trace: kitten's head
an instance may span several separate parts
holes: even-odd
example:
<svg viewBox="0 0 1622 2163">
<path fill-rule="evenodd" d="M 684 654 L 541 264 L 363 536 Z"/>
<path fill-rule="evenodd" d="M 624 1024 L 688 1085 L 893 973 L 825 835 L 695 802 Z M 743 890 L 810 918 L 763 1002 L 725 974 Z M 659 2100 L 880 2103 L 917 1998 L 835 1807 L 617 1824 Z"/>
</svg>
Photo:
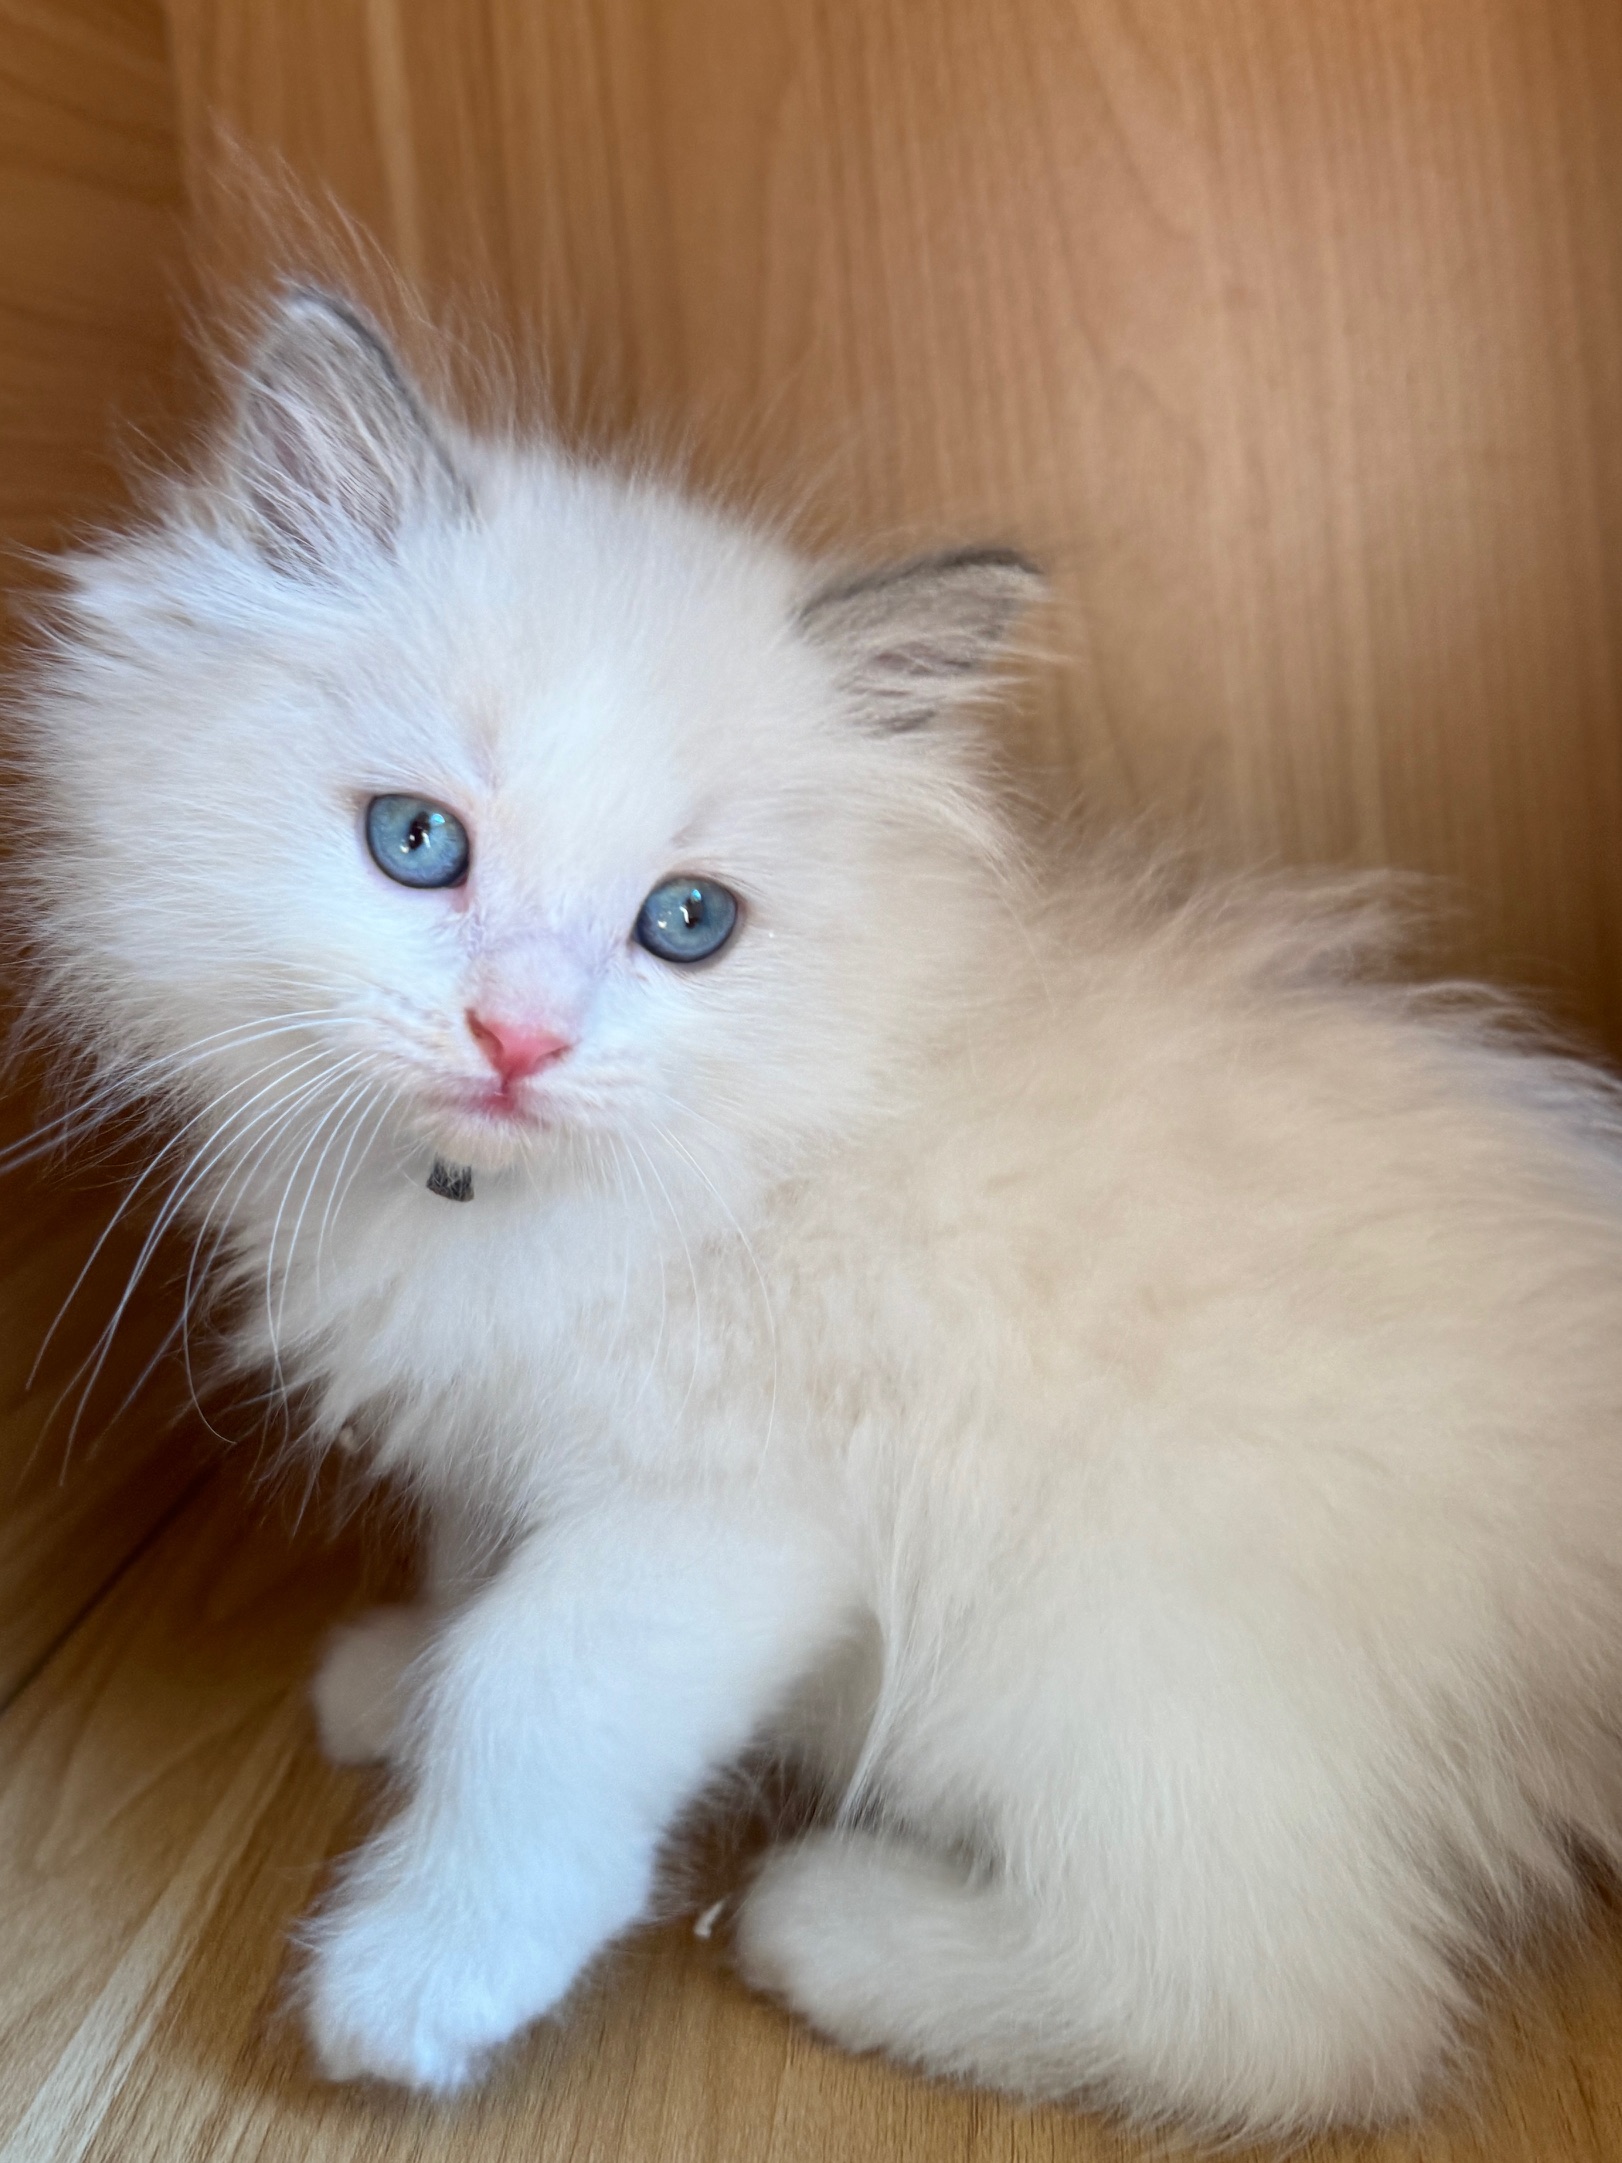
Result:
<svg viewBox="0 0 1622 2163">
<path fill-rule="evenodd" d="M 44 813 L 33 888 L 55 1008 L 124 1077 L 214 1104 L 242 1149 L 393 1147 L 403 1166 L 442 1158 L 493 1169 L 591 1144 L 670 1148 L 702 1163 L 773 1162 L 858 1112 L 942 1008 L 963 952 L 998 916 L 999 832 L 953 712 L 978 689 L 1037 579 L 1018 557 L 989 549 L 829 583 L 787 550 L 660 487 L 536 448 L 476 440 L 433 418 L 373 328 L 322 294 L 283 294 L 243 377 L 217 468 L 154 530 L 78 559 L 59 645 L 28 707 Z"/>
</svg>

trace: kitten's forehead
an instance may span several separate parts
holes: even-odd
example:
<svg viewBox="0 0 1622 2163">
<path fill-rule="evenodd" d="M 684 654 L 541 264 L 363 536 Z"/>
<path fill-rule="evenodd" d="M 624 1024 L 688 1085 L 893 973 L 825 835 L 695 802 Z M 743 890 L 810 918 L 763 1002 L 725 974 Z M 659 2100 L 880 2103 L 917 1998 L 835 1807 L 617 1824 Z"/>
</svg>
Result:
<svg viewBox="0 0 1622 2163">
<path fill-rule="evenodd" d="M 497 829 L 546 841 L 554 860 L 590 852 L 594 839 L 666 848 L 738 798 L 741 785 L 792 754 L 795 711 L 805 704 L 792 631 L 792 572 L 775 552 L 654 491 L 538 465 L 505 482 L 452 554 L 435 556 L 432 595 L 409 582 L 400 597 L 402 628 L 420 658 L 402 674 L 410 680 L 409 753 L 447 759 L 446 780 Z M 371 723 L 386 733 L 391 719 L 385 679 L 380 678 Z"/>
<path fill-rule="evenodd" d="M 535 458 L 503 469 L 479 520 L 467 528 L 467 571 L 506 621 L 488 626 L 513 638 L 520 663 L 532 671 L 548 664 L 578 675 L 641 676 L 651 687 L 678 690 L 695 675 L 718 692 L 781 659 L 799 574 L 788 558 L 761 538 L 655 486 Z"/>
</svg>

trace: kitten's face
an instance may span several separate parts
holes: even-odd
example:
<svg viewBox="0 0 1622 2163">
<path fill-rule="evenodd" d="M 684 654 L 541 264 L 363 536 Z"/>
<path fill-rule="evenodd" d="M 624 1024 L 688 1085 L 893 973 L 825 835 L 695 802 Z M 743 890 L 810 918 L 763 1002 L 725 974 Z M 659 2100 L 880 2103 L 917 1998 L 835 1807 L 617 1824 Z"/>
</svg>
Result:
<svg viewBox="0 0 1622 2163">
<path fill-rule="evenodd" d="M 44 689 L 36 725 L 55 838 L 41 874 L 47 946 L 83 1022 L 118 1054 L 158 1059 L 233 1121 L 237 1147 L 302 1148 L 312 1166 L 387 1138 L 399 1153 L 499 1170 L 572 1141 L 715 1167 L 775 1153 L 848 1117 L 907 1034 L 962 925 L 985 907 L 984 834 L 965 818 L 962 762 L 949 742 L 908 726 L 964 688 L 1021 600 L 1030 574 L 1005 557 L 964 558 L 817 594 L 798 563 L 665 493 L 537 454 L 444 445 L 373 336 L 332 304 L 297 294 L 286 303 L 249 379 L 224 483 L 192 520 L 84 566 L 78 608 L 87 636 Z"/>
</svg>

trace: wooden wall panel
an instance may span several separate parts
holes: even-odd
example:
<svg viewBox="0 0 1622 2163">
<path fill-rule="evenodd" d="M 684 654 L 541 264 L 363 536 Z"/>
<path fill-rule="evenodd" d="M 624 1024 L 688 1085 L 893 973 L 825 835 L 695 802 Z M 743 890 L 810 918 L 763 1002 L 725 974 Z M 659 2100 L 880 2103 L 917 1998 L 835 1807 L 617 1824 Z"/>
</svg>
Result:
<svg viewBox="0 0 1622 2163">
<path fill-rule="evenodd" d="M 180 181 L 165 25 L 156 0 L 0 0 L 0 443 L 0 530 L 9 546 L 5 586 L 15 586 L 16 547 L 47 548 L 122 502 L 126 467 L 143 425 L 155 425 L 170 407 L 177 349 L 175 272 L 180 241 Z"/>
<path fill-rule="evenodd" d="M 1012 730 L 1019 748 L 1100 812 L 1190 821 L 1241 855 L 1411 864 L 1460 882 L 1459 951 L 1539 984 L 1622 1046 L 1622 16 L 1615 0 L 577 0 L 573 0 L 168 0 L 202 244 L 230 272 L 264 258 L 217 148 L 221 124 L 250 156 L 361 220 L 433 301 L 491 314 L 602 433 L 644 428 L 741 496 L 813 500 L 815 529 L 840 540 L 980 532 L 1024 537 L 1058 573 L 1053 663 Z"/>
<path fill-rule="evenodd" d="M 15 601 L 36 583 L 27 552 L 50 547 L 121 508 L 145 429 L 170 437 L 183 380 L 177 324 L 182 189 L 165 28 L 157 0 L 0 0 L 0 594 L 0 632 L 16 633 Z M 118 1188 L 64 1175 L 36 1179 L 0 1173 L 0 1705 L 161 1520 L 196 1473 L 196 1453 L 169 1428 L 171 1403 L 146 1399 L 142 1418 L 106 1426 L 167 1329 L 173 1299 L 138 1299 L 121 1329 L 104 1380 L 68 1448 L 78 1396 L 72 1380 L 112 1311 L 138 1242 L 115 1239 L 82 1289 L 36 1376 L 33 1360 L 116 1199 Z M 27 1090 L 0 1106 L 0 1146 L 22 1133 L 38 1107 Z M 0 977 L 0 1023 L 10 1012 L 10 987 Z"/>
</svg>

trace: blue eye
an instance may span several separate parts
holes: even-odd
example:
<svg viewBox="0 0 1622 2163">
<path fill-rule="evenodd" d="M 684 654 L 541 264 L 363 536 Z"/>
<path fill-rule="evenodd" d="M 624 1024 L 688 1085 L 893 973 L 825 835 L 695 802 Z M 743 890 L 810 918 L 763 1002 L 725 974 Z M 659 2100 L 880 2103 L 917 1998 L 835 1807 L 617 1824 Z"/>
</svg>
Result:
<svg viewBox="0 0 1622 2163">
<path fill-rule="evenodd" d="M 456 886 L 466 878 L 471 850 L 466 830 L 456 816 L 433 802 L 407 795 L 381 795 L 373 798 L 366 809 L 365 828 L 367 843 L 375 863 L 388 877 L 410 887 L 433 888 Z"/>
<path fill-rule="evenodd" d="M 643 902 L 635 926 L 635 937 L 649 952 L 671 963 L 689 963 L 704 960 L 718 952 L 734 931 L 740 910 L 735 896 L 719 882 L 702 878 L 679 878 L 656 886 Z"/>
</svg>

